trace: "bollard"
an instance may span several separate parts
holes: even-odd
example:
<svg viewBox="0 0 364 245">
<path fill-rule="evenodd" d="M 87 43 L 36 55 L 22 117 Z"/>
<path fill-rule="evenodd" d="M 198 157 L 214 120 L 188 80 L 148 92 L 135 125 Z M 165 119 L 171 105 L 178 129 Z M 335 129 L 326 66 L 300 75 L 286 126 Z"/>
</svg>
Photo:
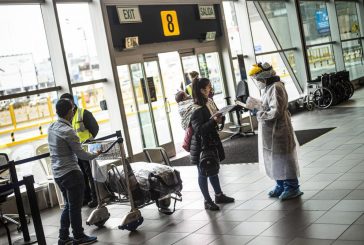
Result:
<svg viewBox="0 0 364 245">
<path fill-rule="evenodd" d="M 41 245 L 46 245 L 46 242 L 43 228 L 39 209 L 36 195 L 34 187 L 34 179 L 33 175 L 28 175 L 23 177 L 24 183 L 26 187 L 28 198 L 32 216 L 34 226 L 38 244 Z"/>
<path fill-rule="evenodd" d="M 11 132 L 11 138 L 12 142 L 15 142 L 15 136 L 14 132 Z"/>
</svg>

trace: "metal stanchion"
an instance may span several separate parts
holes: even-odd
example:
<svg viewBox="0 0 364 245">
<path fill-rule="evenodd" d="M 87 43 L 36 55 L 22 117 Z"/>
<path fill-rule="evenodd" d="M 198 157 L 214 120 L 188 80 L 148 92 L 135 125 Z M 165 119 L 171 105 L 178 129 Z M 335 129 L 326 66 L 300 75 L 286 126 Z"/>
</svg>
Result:
<svg viewBox="0 0 364 245">
<path fill-rule="evenodd" d="M 26 187 L 28 197 L 32 216 L 34 226 L 36 234 L 37 241 L 39 245 L 46 245 L 46 242 L 43 229 L 41 218 L 34 186 L 34 179 L 33 175 L 28 175 L 23 177 L 24 182 Z"/>
<path fill-rule="evenodd" d="M 18 180 L 14 161 L 9 161 L 9 170 L 11 178 L 11 181 L 14 185 L 14 192 L 16 200 L 17 208 L 19 216 L 19 220 L 21 225 L 21 229 L 23 234 L 23 240 L 19 240 L 14 242 L 13 244 L 33 244 L 37 242 L 35 236 L 30 236 L 29 234 L 29 230 L 28 230 L 26 217 L 22 200 L 20 189 L 18 185 Z"/>
</svg>

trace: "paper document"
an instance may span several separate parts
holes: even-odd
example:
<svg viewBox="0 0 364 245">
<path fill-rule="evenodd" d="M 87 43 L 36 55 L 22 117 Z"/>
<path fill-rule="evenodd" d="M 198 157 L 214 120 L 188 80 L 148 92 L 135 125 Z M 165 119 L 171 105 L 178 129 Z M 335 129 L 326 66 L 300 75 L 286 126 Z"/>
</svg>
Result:
<svg viewBox="0 0 364 245">
<path fill-rule="evenodd" d="M 251 110 L 255 109 L 260 110 L 262 109 L 262 102 L 258 99 L 252 97 L 248 97 L 248 98 L 244 104 L 243 102 L 236 100 L 235 102 L 236 104 L 245 108 Z"/>
<path fill-rule="evenodd" d="M 227 113 L 232 110 L 237 106 L 235 105 L 229 105 L 227 106 L 226 106 L 222 108 L 210 117 L 211 118 L 212 118 L 218 114 L 221 114 L 223 116 Z"/>
</svg>

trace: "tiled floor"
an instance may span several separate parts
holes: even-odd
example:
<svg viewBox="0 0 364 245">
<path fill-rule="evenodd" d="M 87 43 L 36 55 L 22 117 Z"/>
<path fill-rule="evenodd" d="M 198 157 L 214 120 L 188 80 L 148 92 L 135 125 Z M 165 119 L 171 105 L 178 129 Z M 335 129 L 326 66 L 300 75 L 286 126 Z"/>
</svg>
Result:
<svg viewBox="0 0 364 245">
<path fill-rule="evenodd" d="M 220 176 L 224 192 L 236 198 L 236 203 L 221 206 L 221 212 L 212 212 L 203 210 L 203 202 L 197 182 L 197 172 L 195 167 L 179 167 L 184 182 L 183 195 L 183 202 L 178 204 L 176 213 L 168 216 L 159 213 L 154 205 L 141 209 L 145 220 L 136 233 L 131 233 L 117 229 L 123 215 L 128 211 L 128 207 L 110 206 L 111 217 L 103 230 L 85 226 L 86 232 L 98 236 L 99 244 L 200 244 L 223 244 L 232 245 L 236 244 L 293 245 L 329 244 L 342 245 L 364 244 L 364 103 L 364 89 L 355 92 L 353 102 L 347 103 L 357 107 L 343 107 L 320 111 L 306 112 L 294 115 L 293 122 L 296 130 L 313 128 L 338 127 L 301 147 L 299 156 L 301 168 L 301 188 L 305 193 L 301 198 L 284 202 L 266 197 L 266 192 L 274 186 L 274 182 L 261 173 L 257 164 L 238 164 L 222 165 Z M 42 213 L 44 229 L 49 244 L 57 243 L 59 209 L 55 208 Z M 84 207 L 83 214 L 85 220 L 91 210 Z M 0 244 L 7 244 L 3 235 L 0 239 Z"/>
</svg>

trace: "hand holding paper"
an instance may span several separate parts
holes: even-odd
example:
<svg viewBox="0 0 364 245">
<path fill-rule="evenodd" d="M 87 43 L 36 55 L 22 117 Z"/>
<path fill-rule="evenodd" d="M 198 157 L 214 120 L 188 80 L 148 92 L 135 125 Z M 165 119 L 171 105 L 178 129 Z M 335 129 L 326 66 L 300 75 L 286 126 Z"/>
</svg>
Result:
<svg viewBox="0 0 364 245">
<path fill-rule="evenodd" d="M 236 104 L 241 106 L 247 109 L 251 110 L 255 109 L 260 110 L 262 110 L 262 102 L 258 99 L 252 97 L 248 97 L 248 100 L 247 98 L 246 103 L 241 102 L 237 100 L 235 102 Z"/>
<path fill-rule="evenodd" d="M 224 116 L 225 114 L 234 109 L 236 105 L 229 105 L 227 106 L 226 106 L 222 108 L 210 117 L 211 118 Z"/>
</svg>

